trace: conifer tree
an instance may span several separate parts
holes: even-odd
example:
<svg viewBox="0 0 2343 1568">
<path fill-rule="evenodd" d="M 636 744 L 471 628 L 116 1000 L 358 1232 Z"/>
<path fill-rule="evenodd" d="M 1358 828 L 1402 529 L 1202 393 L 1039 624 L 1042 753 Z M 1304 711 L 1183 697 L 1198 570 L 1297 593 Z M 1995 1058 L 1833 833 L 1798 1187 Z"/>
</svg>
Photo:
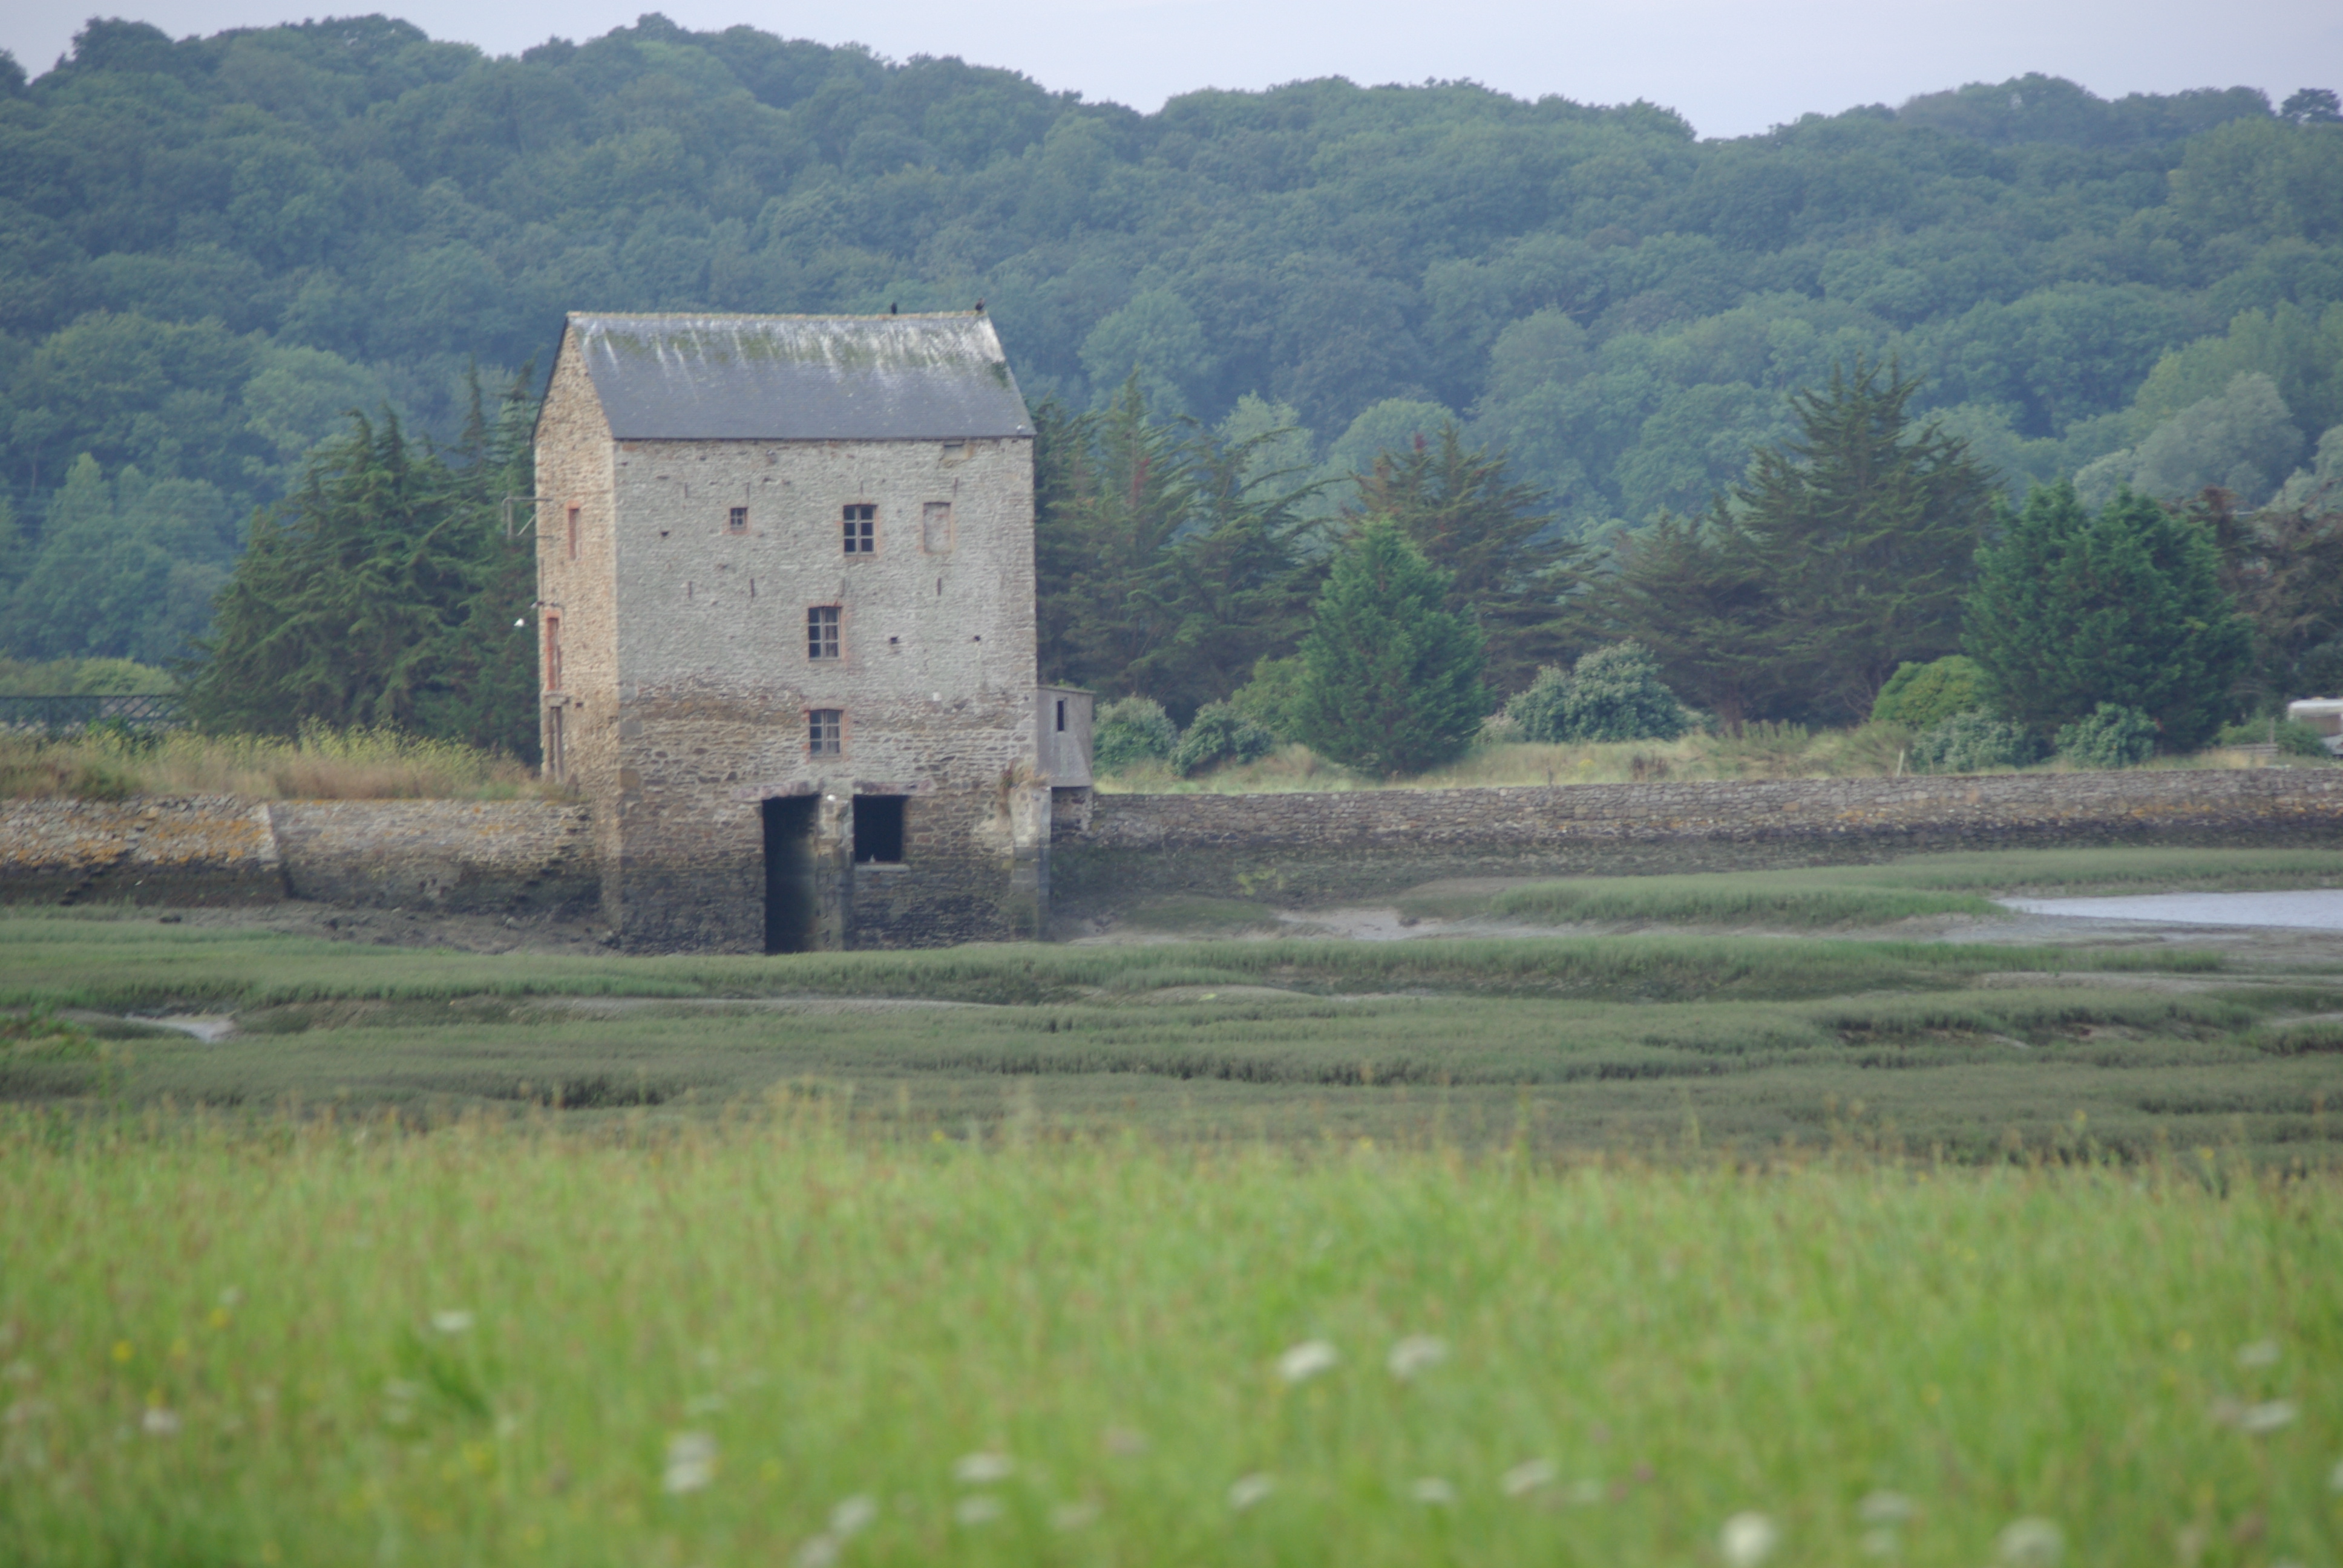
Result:
<svg viewBox="0 0 2343 1568">
<path fill-rule="evenodd" d="M 1445 607 L 1450 578 L 1431 566 L 1390 518 L 1370 518 L 1336 559 L 1301 650 L 1303 670 L 1296 706 L 1300 739 L 1333 759 L 1380 776 L 1420 773 L 1459 754 L 1487 711 L 1482 636 L 1467 618 Z"/>
<path fill-rule="evenodd" d="M 1804 389 L 1792 397 L 1803 433 L 1777 448 L 1757 448 L 1747 481 L 1735 492 L 1741 524 L 1762 555 L 1771 601 L 1769 636 L 1785 671 L 1795 670 L 1810 707 L 1821 717 L 1860 722 L 1899 665 L 1950 654 L 1958 645 L 1962 598 L 1996 504 L 1991 473 L 1968 456 L 1966 444 L 1930 425 L 1910 433 L 1907 405 L 1920 385 L 1897 368 L 1858 360 L 1850 372 L 1835 367 L 1827 390 Z"/>
<path fill-rule="evenodd" d="M 1981 554 L 1979 581 L 1968 598 L 1965 649 L 1985 669 L 1988 698 L 1998 710 L 2045 738 L 2107 703 L 2141 709 L 2154 719 L 2166 749 L 2190 750 L 2210 737 L 2232 707 L 2231 689 L 2251 658 L 2249 630 L 2219 584 L 2219 557 L 2210 534 L 2200 525 L 2127 490 L 2092 515 L 2064 483 L 2036 490 L 1999 542 Z"/>
<path fill-rule="evenodd" d="M 1727 729 L 1738 736 L 1747 720 L 1781 704 L 1793 672 L 1784 669 L 1770 633 L 1775 624 L 1771 573 L 1759 547 L 1720 498 L 1704 518 L 1684 518 L 1663 512 L 1650 528 L 1624 536 L 1614 548 L 1610 571 L 1595 578 L 1574 608 L 1577 620 L 1593 641 L 1636 641 L 1650 651 L 1672 690 L 1715 713 Z"/>
<path fill-rule="evenodd" d="M 1501 692 L 1521 689 L 1566 648 L 1559 603 L 1584 547 L 1557 535 L 1536 487 L 1513 480 L 1503 453 L 1466 446 L 1458 425 L 1450 420 L 1432 443 L 1418 436 L 1411 449 L 1381 452 L 1370 472 L 1358 476 L 1357 508 L 1364 516 L 1393 518 L 1433 567 L 1449 576 L 1448 608 L 1470 617 L 1486 638 L 1489 678 Z"/>
<path fill-rule="evenodd" d="M 334 725 L 390 726 L 535 756 L 533 561 L 525 540 L 508 542 L 498 523 L 501 497 L 528 489 L 527 371 L 491 422 L 474 383 L 472 413 L 453 467 L 427 447 L 407 441 L 394 416 L 377 423 L 353 414 L 350 433 L 313 453 L 299 487 L 286 502 L 255 518 L 248 547 L 215 605 L 213 626 L 187 672 L 190 715 L 208 729 L 290 734 L 306 719 Z"/>
</svg>

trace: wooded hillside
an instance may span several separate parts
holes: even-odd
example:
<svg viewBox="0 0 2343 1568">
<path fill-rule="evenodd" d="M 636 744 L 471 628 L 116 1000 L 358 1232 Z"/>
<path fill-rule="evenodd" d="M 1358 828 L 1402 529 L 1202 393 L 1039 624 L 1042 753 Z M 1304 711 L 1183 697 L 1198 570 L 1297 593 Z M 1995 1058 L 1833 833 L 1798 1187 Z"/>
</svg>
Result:
<svg viewBox="0 0 2343 1568">
<path fill-rule="evenodd" d="M 1704 143 L 1665 108 L 1521 101 L 1464 84 L 1363 89 L 1340 80 L 1181 97 L 1148 116 L 947 58 L 895 62 L 740 28 L 693 35 L 655 15 L 603 37 L 495 60 L 379 16 L 173 41 L 144 24 L 92 22 L 67 63 L 35 82 L 0 68 L 0 464 L 16 522 L 0 536 L 0 646 L 20 656 L 170 655 L 202 620 L 256 508 L 285 493 L 312 446 L 387 404 L 412 428 L 456 438 L 469 361 L 490 386 L 550 354 L 564 309 L 905 310 L 989 303 L 1031 397 L 1100 407 L 1136 367 L 1151 407 L 1252 435 L 1290 418 L 1308 432 L 1298 456 L 1344 472 L 1453 416 L 1544 489 L 1568 531 L 1698 508 L 1792 427 L 1785 394 L 1860 354 L 1900 357 L 1931 410 L 2015 485 L 2087 467 L 2128 478 L 2153 457 L 2177 486 L 2213 461 L 2249 504 L 2278 486 L 2342 413 L 2343 144 L 2331 94 L 2299 93 L 2278 110 L 2247 88 L 2107 101 L 2040 76 L 1805 119 L 1760 138 Z M 2208 433 L 2144 445 L 2167 422 L 2256 372 L 2269 377 Z M 101 608 L 58 613 L 95 571 L 109 578 Z"/>
</svg>

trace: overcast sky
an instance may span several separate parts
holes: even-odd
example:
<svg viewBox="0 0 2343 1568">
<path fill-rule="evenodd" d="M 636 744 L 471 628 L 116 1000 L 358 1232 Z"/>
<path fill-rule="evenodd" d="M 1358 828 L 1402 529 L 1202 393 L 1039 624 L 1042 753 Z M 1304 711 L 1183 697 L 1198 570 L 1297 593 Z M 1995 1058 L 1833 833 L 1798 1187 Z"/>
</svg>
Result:
<svg viewBox="0 0 2343 1568">
<path fill-rule="evenodd" d="M 1525 97 L 1556 93 L 1590 104 L 1648 99 L 1680 110 L 1704 136 L 1745 135 L 1797 116 L 2035 71 L 2066 76 L 2105 96 L 2203 86 L 2258 85 L 2277 100 L 2305 85 L 2343 89 L 2343 6 L 2333 0 L 896 0 L 878 6 L 747 0 L 669 0 L 665 13 L 687 27 L 711 29 L 744 23 L 787 36 L 864 44 L 890 57 L 942 54 L 1021 71 L 1049 86 L 1152 111 L 1168 96 L 1201 87 L 1250 88 L 1335 74 L 1364 84 L 1464 77 Z M 509 55 L 556 34 L 579 41 L 635 19 L 643 0 L 386 0 L 382 7 L 442 37 Z M 66 50 L 92 0 L 19 0 L 0 9 L 0 42 L 36 75 Z M 121 13 L 181 35 L 295 18 L 282 0 L 130 0 Z"/>
</svg>

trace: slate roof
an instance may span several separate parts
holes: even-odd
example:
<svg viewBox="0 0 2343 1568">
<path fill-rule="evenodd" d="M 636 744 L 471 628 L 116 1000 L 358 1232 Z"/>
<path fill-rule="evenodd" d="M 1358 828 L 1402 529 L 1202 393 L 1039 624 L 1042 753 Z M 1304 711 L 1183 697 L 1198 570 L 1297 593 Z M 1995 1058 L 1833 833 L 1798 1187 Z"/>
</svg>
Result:
<svg viewBox="0 0 2343 1568">
<path fill-rule="evenodd" d="M 1031 420 L 989 317 L 971 313 L 864 317 L 711 315 L 615 315 L 572 313 L 568 319 L 614 437 L 621 439 L 811 439 L 949 438 L 1031 436 Z"/>
</svg>

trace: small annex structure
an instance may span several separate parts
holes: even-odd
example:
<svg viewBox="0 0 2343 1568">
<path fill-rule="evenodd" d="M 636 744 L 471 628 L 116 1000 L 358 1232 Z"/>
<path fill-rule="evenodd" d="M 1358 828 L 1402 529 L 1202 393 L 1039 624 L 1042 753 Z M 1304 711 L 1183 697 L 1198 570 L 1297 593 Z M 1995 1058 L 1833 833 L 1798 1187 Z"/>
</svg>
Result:
<svg viewBox="0 0 2343 1568">
<path fill-rule="evenodd" d="M 605 916 L 627 949 L 753 951 L 923 945 L 1033 935 L 1046 915 L 1052 810 L 1088 809 L 1090 694 L 1037 684 L 1031 420 L 990 319 L 978 313 L 863 317 L 571 314 L 535 434 L 544 766 L 592 805 Z"/>
</svg>

